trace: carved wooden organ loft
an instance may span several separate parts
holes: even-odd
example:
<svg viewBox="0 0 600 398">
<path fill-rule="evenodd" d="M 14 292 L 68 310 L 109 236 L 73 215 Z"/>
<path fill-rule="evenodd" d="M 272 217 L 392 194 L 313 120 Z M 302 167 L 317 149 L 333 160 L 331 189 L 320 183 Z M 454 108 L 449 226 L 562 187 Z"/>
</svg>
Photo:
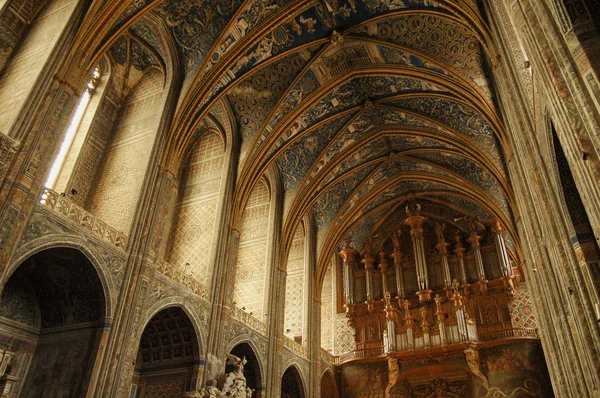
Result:
<svg viewBox="0 0 600 398">
<path fill-rule="evenodd" d="M 355 357 L 377 356 L 386 353 L 420 350 L 444 350 L 453 345 L 461 346 L 465 343 L 516 337 L 538 337 L 535 329 L 512 328 L 509 304 L 517 292 L 517 279 L 505 239 L 505 230 L 498 219 L 489 220 L 487 227 L 475 219 L 465 218 L 468 236 L 459 230 L 455 232 L 451 244 L 446 238 L 450 231 L 446 231 L 445 224 L 431 223 L 421 213 L 420 205 L 412 200 L 406 207 L 407 215 L 404 225 L 399 227 L 376 253 L 368 239 L 359 252 L 351 246 L 351 240 L 345 240 L 340 255 L 343 260 L 343 277 L 346 317 L 355 334 L 355 351 L 351 354 Z"/>
</svg>

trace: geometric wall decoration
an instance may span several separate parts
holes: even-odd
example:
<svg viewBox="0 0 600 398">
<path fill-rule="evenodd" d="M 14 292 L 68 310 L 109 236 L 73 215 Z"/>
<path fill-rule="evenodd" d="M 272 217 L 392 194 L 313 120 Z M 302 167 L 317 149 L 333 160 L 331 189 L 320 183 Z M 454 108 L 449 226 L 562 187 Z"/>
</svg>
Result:
<svg viewBox="0 0 600 398">
<path fill-rule="evenodd" d="M 269 229 L 270 198 L 269 189 L 264 181 L 260 180 L 253 189 L 245 208 L 242 218 L 242 227 L 235 276 L 234 299 L 238 307 L 242 308 L 256 318 L 260 320 L 264 319 L 263 310 L 263 305 L 266 289 L 265 283 L 268 235 Z"/>
<path fill-rule="evenodd" d="M 302 336 L 303 329 L 304 297 L 304 276 L 305 270 L 304 247 L 304 233 L 303 226 L 301 223 L 296 230 L 288 258 L 285 294 L 285 310 L 284 333 L 286 336 L 292 339 L 297 336 Z"/>
<path fill-rule="evenodd" d="M 170 255 L 170 262 L 179 266 L 184 269 L 188 268 L 190 273 L 205 286 L 210 286 L 212 273 L 212 267 L 209 263 L 214 248 L 213 239 L 218 207 L 225 147 L 221 137 L 216 133 L 210 132 L 200 138 L 193 148 L 183 171 L 178 204 L 176 209 L 175 224 L 172 234 L 172 239 Z"/>
</svg>

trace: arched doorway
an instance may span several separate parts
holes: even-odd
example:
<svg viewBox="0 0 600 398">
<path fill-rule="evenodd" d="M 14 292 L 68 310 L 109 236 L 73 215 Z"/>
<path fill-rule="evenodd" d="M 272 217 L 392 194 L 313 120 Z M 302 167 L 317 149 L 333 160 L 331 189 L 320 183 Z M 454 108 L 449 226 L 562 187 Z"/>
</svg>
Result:
<svg viewBox="0 0 600 398">
<path fill-rule="evenodd" d="M 244 367 L 244 375 L 246 379 L 247 386 L 253 390 L 254 389 L 253 398 L 258 398 L 264 396 L 262 388 L 260 364 L 254 351 L 248 343 L 240 343 L 233 348 L 229 353 L 240 358 L 246 358 L 247 362 Z M 225 375 L 231 372 L 235 369 L 232 364 L 227 363 Z"/>
<path fill-rule="evenodd" d="M 134 396 L 138 398 L 149 397 L 180 397 L 184 392 L 194 390 L 198 387 L 199 348 L 197 335 L 189 316 L 179 307 L 170 307 L 159 312 L 147 323 L 141 338 L 134 372 L 133 385 Z"/>
<path fill-rule="evenodd" d="M 282 379 L 281 398 L 305 398 L 304 390 L 300 374 L 295 366 L 290 366 L 284 373 Z"/>
<path fill-rule="evenodd" d="M 320 388 L 321 394 L 321 398 L 337 398 L 338 396 L 336 384 L 332 373 L 327 369 L 323 374 L 321 378 L 321 384 Z"/>
<path fill-rule="evenodd" d="M 32 397 L 63 397 L 85 396 L 88 390 L 104 327 L 105 315 L 105 297 L 103 287 L 95 267 L 82 252 L 70 248 L 53 248 L 38 253 L 30 257 L 19 266 L 6 283 L 0 298 L 0 350 L 15 354 L 6 372 L 16 379 L 11 396 Z"/>
</svg>

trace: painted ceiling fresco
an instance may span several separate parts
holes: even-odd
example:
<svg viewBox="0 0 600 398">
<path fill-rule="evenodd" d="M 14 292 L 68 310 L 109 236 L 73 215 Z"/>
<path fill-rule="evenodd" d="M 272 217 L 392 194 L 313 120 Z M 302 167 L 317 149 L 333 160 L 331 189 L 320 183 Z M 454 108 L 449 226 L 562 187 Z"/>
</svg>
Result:
<svg viewBox="0 0 600 398">
<path fill-rule="evenodd" d="M 286 202 L 283 224 L 283 241 L 289 243 L 301 219 L 311 213 L 322 239 L 320 265 L 345 237 L 351 236 L 356 247 L 398 218 L 398 210 L 408 195 L 415 195 L 443 220 L 472 215 L 484 221 L 497 216 L 514 232 L 511 189 L 501 146 L 503 127 L 495 108 L 486 23 L 474 2 L 447 0 L 330 0 L 300 1 L 278 0 L 184 0 L 155 2 L 134 1 L 112 29 L 116 36 L 110 50 L 116 63 L 127 62 L 123 55 L 138 52 L 139 65 L 169 64 L 169 57 L 178 59 L 185 82 L 172 130 L 173 137 L 195 134 L 214 108 L 228 103 L 243 146 L 234 201 L 242 208 L 254 184 L 274 165 L 279 169 Z M 144 22 L 149 18 L 162 23 L 161 33 Z M 176 51 L 168 52 L 162 42 L 175 42 Z M 177 142 L 190 142 L 176 137 Z"/>
</svg>

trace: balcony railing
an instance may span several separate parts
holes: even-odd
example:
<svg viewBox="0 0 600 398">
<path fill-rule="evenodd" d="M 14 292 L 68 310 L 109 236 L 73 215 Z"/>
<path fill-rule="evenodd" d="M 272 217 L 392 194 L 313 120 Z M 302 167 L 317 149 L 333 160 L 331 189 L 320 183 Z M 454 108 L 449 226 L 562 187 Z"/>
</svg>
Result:
<svg viewBox="0 0 600 398">
<path fill-rule="evenodd" d="M 282 339 L 284 347 L 288 348 L 291 351 L 297 355 L 300 356 L 304 358 L 308 358 L 308 351 L 306 347 L 290 338 L 282 334 L 280 336 L 281 340 Z"/>
<path fill-rule="evenodd" d="M 190 273 L 189 270 L 185 270 L 162 259 L 160 259 L 155 263 L 156 270 L 172 281 L 181 285 L 201 298 L 205 300 L 209 300 L 209 294 L 207 288 Z"/>
<path fill-rule="evenodd" d="M 266 325 L 252 315 L 239 308 L 234 306 L 232 312 L 234 319 L 238 320 L 243 324 L 260 333 L 263 335 L 266 335 L 267 329 Z"/>
<path fill-rule="evenodd" d="M 335 356 L 322 348 L 320 352 L 320 357 L 327 362 L 336 365 L 340 365 L 353 360 L 364 358 L 372 358 L 382 356 L 385 354 L 383 345 L 380 347 L 359 349 L 337 356 Z M 538 339 L 539 337 L 536 329 L 524 328 L 513 328 L 495 331 L 482 333 L 478 335 L 478 343 L 495 340 L 499 340 L 515 338 L 527 338 Z M 415 344 L 412 349 L 406 348 L 401 345 L 394 352 L 412 351 L 417 352 L 424 349 L 429 349 L 437 346 L 441 346 L 438 332 L 433 332 L 431 336 L 431 345 L 425 346 L 422 344 Z M 461 345 L 463 342 L 455 338 L 450 338 L 446 346 Z M 414 335 L 415 341 L 422 341 L 422 333 Z"/>
<path fill-rule="evenodd" d="M 335 365 L 340 365 L 349 361 L 362 358 L 369 358 L 382 356 L 384 353 L 383 347 L 377 347 L 375 348 L 369 348 L 365 349 L 357 350 L 334 357 L 335 361 L 334 362 Z"/>
<path fill-rule="evenodd" d="M 514 338 L 531 338 L 538 339 L 539 337 L 537 329 L 525 328 L 514 328 L 510 329 L 506 329 L 500 330 L 481 333 L 479 335 L 479 340 L 483 342 L 484 341 L 488 341 L 505 339 Z"/>
<path fill-rule="evenodd" d="M 50 189 L 46 188 L 40 200 L 40 204 L 49 208 L 87 230 L 91 233 L 119 248 L 126 249 L 128 239 L 126 235 L 110 226 L 106 223 L 100 220 L 95 216 L 72 202 L 67 198 Z"/>
</svg>

